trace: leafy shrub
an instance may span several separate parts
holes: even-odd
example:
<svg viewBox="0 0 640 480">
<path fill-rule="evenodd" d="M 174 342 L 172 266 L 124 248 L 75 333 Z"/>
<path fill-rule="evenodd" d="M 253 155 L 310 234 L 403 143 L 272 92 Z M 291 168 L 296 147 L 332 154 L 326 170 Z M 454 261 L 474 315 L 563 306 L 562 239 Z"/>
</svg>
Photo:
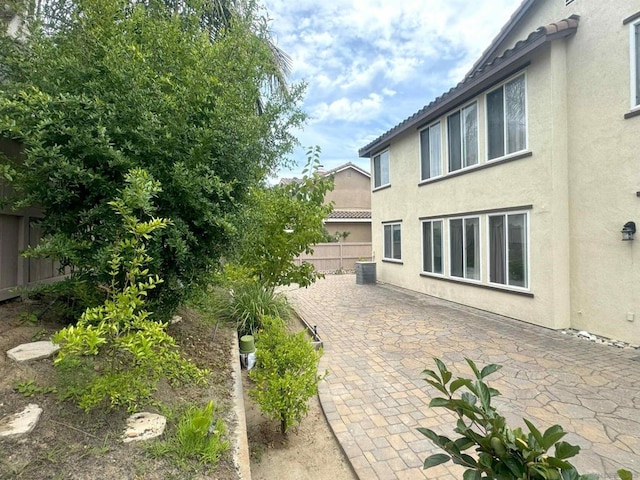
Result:
<svg viewBox="0 0 640 480">
<path fill-rule="evenodd" d="M 529 421 L 524 419 L 529 431 L 528 435 L 520 428 L 512 429 L 506 425 L 506 420 L 491 404 L 491 399 L 501 393 L 490 387 L 483 380 L 502 366 L 490 364 L 480 370 L 471 359 L 465 359 L 475 374 L 475 380 L 459 377 L 452 381 L 452 374 L 441 360 L 436 358 L 437 371 L 427 369 L 423 371 L 426 381 L 445 396 L 431 399 L 429 407 L 440 407 L 451 411 L 457 418 L 455 432 L 461 436 L 454 440 L 426 428 L 417 429 L 448 454 L 433 454 L 423 462 L 426 469 L 451 461 L 467 468 L 463 476 L 464 480 L 496 479 L 507 480 L 598 480 L 596 475 L 580 475 L 568 460 L 578 454 L 580 447 L 560 440 L 567 434 L 560 425 L 554 425 L 542 432 Z M 632 474 L 620 469 L 619 474 L 622 479 L 629 480 Z M 472 448 L 476 451 L 474 456 L 464 453 Z M 453 395 L 463 389 L 458 398 Z M 553 447 L 555 454 L 549 453 Z"/>
<path fill-rule="evenodd" d="M 61 391 L 61 396 L 79 400 L 79 406 L 87 411 L 107 401 L 107 406 L 111 408 L 126 406 L 128 410 L 135 410 L 140 402 L 145 401 L 152 395 L 160 378 L 166 377 L 174 381 L 189 381 L 204 382 L 206 373 L 180 356 L 174 340 L 166 331 L 166 324 L 152 320 L 151 313 L 145 309 L 146 294 L 162 281 L 146 267 L 152 261 L 146 250 L 146 242 L 154 231 L 164 227 L 169 221 L 155 218 L 145 222 L 140 221 L 135 212 L 152 213 L 152 197 L 161 188 L 144 170 L 135 169 L 126 176 L 127 183 L 119 198 L 109 204 L 122 219 L 123 227 L 119 237 L 110 250 L 110 272 L 112 283 L 103 287 L 108 293 L 103 305 L 86 309 L 76 325 L 71 325 L 56 333 L 54 341 L 62 346 L 54 363 L 67 373 L 74 368 L 85 373 L 93 366 L 96 375 L 66 376 L 66 388 Z"/>
<path fill-rule="evenodd" d="M 221 455 L 229 449 L 229 442 L 225 439 L 227 432 L 226 426 L 221 418 L 215 418 L 216 411 L 212 400 L 203 408 L 193 406 L 187 409 L 179 420 L 175 433 L 165 441 L 154 443 L 149 448 L 150 453 L 156 457 L 168 457 L 181 467 L 185 468 L 194 463 L 211 467 L 217 463 Z"/>
<path fill-rule="evenodd" d="M 285 435 L 290 427 L 300 422 L 308 410 L 308 399 L 317 394 L 317 383 L 325 376 L 317 375 L 317 365 L 320 355 L 310 343 L 304 331 L 294 334 L 287 333 L 285 321 L 274 317 L 263 317 L 263 328 L 256 337 L 256 367 L 250 371 L 250 376 L 256 383 L 255 387 L 249 391 L 249 395 L 259 404 L 260 410 L 274 420 L 280 421 L 281 431 Z"/>
</svg>

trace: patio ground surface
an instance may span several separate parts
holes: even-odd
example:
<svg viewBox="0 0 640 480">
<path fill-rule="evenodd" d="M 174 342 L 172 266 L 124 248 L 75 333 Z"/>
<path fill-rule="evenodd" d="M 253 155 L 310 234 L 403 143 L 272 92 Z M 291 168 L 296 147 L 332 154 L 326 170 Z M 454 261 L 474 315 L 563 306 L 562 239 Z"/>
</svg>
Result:
<svg viewBox="0 0 640 480">
<path fill-rule="evenodd" d="M 329 276 L 306 289 L 289 288 L 285 292 L 301 317 L 317 328 L 325 347 L 319 370 L 329 370 L 329 376 L 320 385 L 320 399 L 328 421 L 360 479 L 461 479 L 463 469 L 449 464 L 422 471 L 422 463 L 427 456 L 438 451 L 428 439 L 415 430 L 418 426 L 429 427 L 442 434 L 451 434 L 455 420 L 445 410 L 428 408 L 429 399 L 437 393 L 422 379 L 421 370 L 435 367 L 432 357 L 440 357 L 455 375 L 472 376 L 464 357 L 472 358 L 479 366 L 491 363 L 502 364 L 503 368 L 489 377 L 489 384 L 501 392 L 494 404 L 513 426 L 525 426 L 520 418 L 525 417 L 543 430 L 557 422 L 570 432 L 564 439 L 583 448 L 573 462 L 581 473 L 598 473 L 603 478 L 615 480 L 617 468 L 626 468 L 640 479 L 640 351 L 601 345 L 543 328 L 387 285 L 356 285 L 354 274 Z"/>
</svg>

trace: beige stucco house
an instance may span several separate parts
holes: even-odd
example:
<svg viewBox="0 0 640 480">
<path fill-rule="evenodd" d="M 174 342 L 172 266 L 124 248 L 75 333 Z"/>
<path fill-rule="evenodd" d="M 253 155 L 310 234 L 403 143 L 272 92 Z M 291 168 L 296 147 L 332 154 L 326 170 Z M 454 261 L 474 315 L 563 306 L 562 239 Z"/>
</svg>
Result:
<svg viewBox="0 0 640 480">
<path fill-rule="evenodd" d="M 571 327 L 640 345 L 640 238 L 623 242 L 621 231 L 627 222 L 640 222 L 640 2 L 636 0 L 525 0 L 463 80 L 456 86 L 360 150 L 360 156 L 371 158 L 373 247 L 378 269 L 378 280 L 554 329 Z"/>
<path fill-rule="evenodd" d="M 325 175 L 334 177 L 334 187 L 332 191 L 328 192 L 325 197 L 325 202 L 333 202 L 334 210 L 325 221 L 325 226 L 328 232 L 332 235 L 339 232 L 349 232 L 348 236 L 342 241 L 347 242 L 371 242 L 372 238 L 371 225 L 371 174 L 350 162 L 328 171 Z"/>
</svg>

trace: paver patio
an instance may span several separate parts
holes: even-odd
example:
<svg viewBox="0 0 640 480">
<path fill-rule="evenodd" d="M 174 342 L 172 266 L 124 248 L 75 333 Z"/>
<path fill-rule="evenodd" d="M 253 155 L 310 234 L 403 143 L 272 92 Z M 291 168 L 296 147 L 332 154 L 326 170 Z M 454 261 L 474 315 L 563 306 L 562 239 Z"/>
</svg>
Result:
<svg viewBox="0 0 640 480">
<path fill-rule="evenodd" d="M 328 276 L 307 289 L 290 288 L 285 293 L 300 315 L 312 325 L 316 325 L 326 347 L 319 368 L 329 370 L 329 376 L 320 386 L 320 399 L 330 425 L 358 475 L 362 479 L 461 479 L 463 469 L 450 464 L 423 471 L 421 467 L 425 457 L 437 451 L 431 442 L 415 430 L 421 425 L 445 434 L 453 433 L 453 417 L 441 409 L 428 409 L 428 403 L 435 391 L 422 379 L 423 368 L 434 368 L 433 357 L 440 357 L 455 374 L 472 376 L 464 358 L 469 357 L 479 364 L 498 363 L 504 367 L 489 378 L 489 383 L 503 394 L 494 403 L 513 426 L 524 426 L 523 415 L 542 429 L 558 423 L 571 433 L 564 439 L 583 448 L 573 462 L 581 473 L 597 473 L 603 478 L 614 479 L 616 470 L 624 466 L 640 479 L 640 360 L 640 351 L 606 346 L 482 311 L 386 285 L 355 285 L 355 275 Z"/>
</svg>

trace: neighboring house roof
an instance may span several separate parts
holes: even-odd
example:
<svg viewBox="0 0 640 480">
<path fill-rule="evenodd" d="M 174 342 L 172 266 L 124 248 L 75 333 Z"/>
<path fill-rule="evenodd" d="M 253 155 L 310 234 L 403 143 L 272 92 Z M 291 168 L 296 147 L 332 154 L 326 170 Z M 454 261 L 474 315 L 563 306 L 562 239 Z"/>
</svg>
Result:
<svg viewBox="0 0 640 480">
<path fill-rule="evenodd" d="M 411 128 L 419 128 L 452 109 L 477 95 L 493 83 L 525 67 L 528 63 L 528 55 L 542 46 L 558 38 L 572 35 L 576 32 L 579 21 L 579 16 L 573 15 L 566 19 L 539 28 L 530 34 L 525 40 L 519 41 L 512 48 L 507 50 L 499 56 L 489 60 L 491 54 L 483 53 L 484 63 L 477 63 L 462 81 L 411 116 L 359 150 L 359 156 L 364 157 L 369 156 L 377 150 L 387 147 L 392 138 L 403 133 Z M 533 2 L 524 2 L 516 13 L 525 7 L 529 8 Z M 502 33 L 498 37 L 504 37 L 508 32 Z M 493 50 L 497 49 L 497 43 Z"/>
<path fill-rule="evenodd" d="M 371 210 L 333 210 L 327 219 L 371 219 Z"/>
<path fill-rule="evenodd" d="M 369 178 L 371 177 L 370 173 L 354 164 L 352 162 L 348 162 L 331 170 L 330 170 L 325 173 L 325 176 L 327 176 L 338 173 L 349 168 L 353 169 Z"/>
<path fill-rule="evenodd" d="M 371 177 L 370 173 L 354 164 L 352 162 L 348 162 L 344 164 L 327 171 L 320 170 L 317 172 L 323 176 L 329 176 L 350 168 L 369 178 Z M 279 186 L 283 186 L 292 183 L 298 183 L 302 180 L 294 176 L 293 178 L 281 178 L 279 182 Z"/>
</svg>

